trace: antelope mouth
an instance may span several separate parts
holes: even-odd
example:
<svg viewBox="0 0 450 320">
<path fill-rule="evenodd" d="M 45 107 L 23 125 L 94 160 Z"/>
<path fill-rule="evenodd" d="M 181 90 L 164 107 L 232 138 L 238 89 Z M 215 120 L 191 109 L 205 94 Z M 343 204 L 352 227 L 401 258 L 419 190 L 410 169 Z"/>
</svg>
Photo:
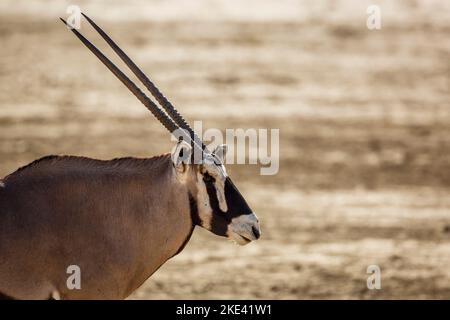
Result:
<svg viewBox="0 0 450 320">
<path fill-rule="evenodd" d="M 230 236 L 229 237 L 230 239 L 239 245 L 243 246 L 244 245 L 248 244 L 253 241 L 253 240 L 247 237 L 242 235 L 235 232 L 231 232 Z"/>
<path fill-rule="evenodd" d="M 241 238 L 245 243 L 249 243 L 249 242 L 253 241 L 253 240 L 241 235 L 237 234 L 237 236 Z"/>
<path fill-rule="evenodd" d="M 259 239 L 261 234 L 258 220 L 255 214 L 250 214 L 246 215 L 242 215 L 238 217 L 233 219 L 231 224 L 228 227 L 228 237 L 239 245 L 245 245 L 255 240 Z"/>
</svg>

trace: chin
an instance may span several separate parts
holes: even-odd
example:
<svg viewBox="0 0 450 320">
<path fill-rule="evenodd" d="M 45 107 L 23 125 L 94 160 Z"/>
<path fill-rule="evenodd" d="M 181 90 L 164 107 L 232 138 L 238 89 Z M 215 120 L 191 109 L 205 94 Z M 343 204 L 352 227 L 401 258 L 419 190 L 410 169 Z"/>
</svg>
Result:
<svg viewBox="0 0 450 320">
<path fill-rule="evenodd" d="M 228 236 L 228 238 L 237 244 L 241 246 L 243 246 L 248 244 L 253 241 L 249 239 L 234 232 L 230 232 L 230 233 Z"/>
</svg>

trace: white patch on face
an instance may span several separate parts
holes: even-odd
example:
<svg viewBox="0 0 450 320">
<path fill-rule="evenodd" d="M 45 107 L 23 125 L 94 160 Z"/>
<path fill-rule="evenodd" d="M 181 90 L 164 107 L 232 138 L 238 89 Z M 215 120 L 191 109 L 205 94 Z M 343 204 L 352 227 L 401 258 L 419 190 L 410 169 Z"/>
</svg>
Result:
<svg viewBox="0 0 450 320">
<path fill-rule="evenodd" d="M 198 172 L 197 174 L 197 178 L 200 183 L 198 183 L 198 193 L 197 197 L 198 201 L 198 209 L 199 217 L 201 221 L 201 226 L 209 230 L 211 229 L 212 213 L 212 209 L 210 205 L 210 200 L 206 188 L 206 186 L 203 181 L 203 175 Z"/>
<path fill-rule="evenodd" d="M 224 212 L 228 212 L 228 208 L 225 195 L 225 189 L 224 191 L 225 185 L 225 181 L 227 177 L 227 173 L 225 168 L 223 164 L 219 166 L 215 166 L 220 170 L 218 170 L 220 178 L 216 180 L 215 187 L 216 187 L 218 202 L 219 200 L 219 205 L 220 209 Z"/>
<path fill-rule="evenodd" d="M 229 238 L 233 240 L 240 245 L 245 245 L 258 238 L 259 238 L 260 230 L 259 222 L 257 216 L 254 214 L 250 214 L 246 215 L 241 215 L 233 219 L 231 223 L 229 224 L 227 234 Z M 258 236 L 254 234 L 253 229 L 256 229 L 258 233 Z"/>
<path fill-rule="evenodd" d="M 224 178 L 228 177 L 228 175 L 225 167 L 222 163 L 219 168 Z"/>
<path fill-rule="evenodd" d="M 4 188 L 5 186 L 4 182 L 0 180 L 0 188 Z"/>
<path fill-rule="evenodd" d="M 218 164 L 215 164 L 219 161 L 220 161 L 217 157 L 210 155 L 206 158 L 205 159 L 205 166 L 206 164 L 208 168 L 216 172 L 217 171 L 220 176 L 224 178 L 228 177 L 227 172 L 225 167 L 222 163 Z"/>
<path fill-rule="evenodd" d="M 228 212 L 228 208 L 225 196 L 225 192 L 224 188 L 225 186 L 225 182 L 216 180 L 215 185 L 217 196 L 219 204 L 219 208 L 224 212 Z"/>
<path fill-rule="evenodd" d="M 216 194 L 221 211 L 226 212 L 228 211 L 228 208 L 225 195 L 225 181 L 227 177 L 227 173 L 224 164 L 216 165 L 214 162 L 214 158 L 210 158 L 206 159 L 205 166 L 206 171 L 213 177 L 214 177 L 215 181 L 214 185 L 216 190 Z"/>
</svg>

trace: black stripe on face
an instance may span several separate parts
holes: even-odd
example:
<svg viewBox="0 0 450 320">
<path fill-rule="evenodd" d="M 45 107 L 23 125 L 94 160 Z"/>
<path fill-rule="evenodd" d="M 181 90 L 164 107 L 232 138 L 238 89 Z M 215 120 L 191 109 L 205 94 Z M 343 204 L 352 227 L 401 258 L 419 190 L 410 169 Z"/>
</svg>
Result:
<svg viewBox="0 0 450 320">
<path fill-rule="evenodd" d="M 194 229 L 195 225 L 200 225 L 200 218 L 199 216 L 197 202 L 190 192 L 188 192 L 189 203 L 190 207 L 190 214 L 192 222 L 192 227 L 189 233 L 186 238 L 183 242 L 180 247 L 177 251 L 172 257 L 178 254 L 184 249 L 191 237 Z"/>
<path fill-rule="evenodd" d="M 252 214 L 252 211 L 242 196 L 234 185 L 230 178 L 226 177 L 224 190 L 225 196 L 225 200 L 227 204 L 228 210 L 225 212 L 220 209 L 219 202 L 215 185 L 215 179 L 206 172 L 203 176 L 203 180 L 205 184 L 209 199 L 210 205 L 212 209 L 211 226 L 211 230 L 214 234 L 225 236 L 227 231 L 228 225 L 231 223 L 232 219 L 245 214 Z"/>
<path fill-rule="evenodd" d="M 224 190 L 225 194 L 225 198 L 228 206 L 228 214 L 233 218 L 241 215 L 245 215 L 252 214 L 252 211 L 243 197 L 237 189 L 230 178 L 227 176 L 225 183 L 225 188 Z"/>
<path fill-rule="evenodd" d="M 218 235 L 222 236 L 226 236 L 227 227 L 231 220 L 227 219 L 226 213 L 221 210 L 219 205 L 219 201 L 217 197 L 217 193 L 215 185 L 215 178 L 207 173 L 203 173 L 203 180 L 205 184 L 209 199 L 210 205 L 212 209 L 211 226 L 211 232 Z"/>
<path fill-rule="evenodd" d="M 199 215 L 197 202 L 193 195 L 189 192 L 188 193 L 190 209 L 190 213 L 193 225 L 200 225 L 201 221 Z"/>
</svg>

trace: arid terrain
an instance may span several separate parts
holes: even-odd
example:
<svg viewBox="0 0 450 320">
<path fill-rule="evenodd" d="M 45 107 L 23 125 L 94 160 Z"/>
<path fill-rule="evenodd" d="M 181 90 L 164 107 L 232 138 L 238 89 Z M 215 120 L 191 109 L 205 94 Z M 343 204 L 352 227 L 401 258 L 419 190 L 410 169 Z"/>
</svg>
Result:
<svg viewBox="0 0 450 320">
<path fill-rule="evenodd" d="M 261 220 L 263 235 L 258 241 L 241 248 L 198 227 L 184 251 L 162 267 L 130 298 L 137 299 L 291 299 L 450 298 L 450 4 L 446 1 L 374 1 L 382 9 L 382 29 L 370 31 L 366 26 L 368 1 L 249 1 L 244 5 L 237 0 L 161 1 L 129 1 L 74 1 L 109 33 L 145 71 L 189 121 L 202 120 L 204 128 L 280 128 L 280 172 L 273 176 L 260 176 L 258 165 L 230 165 L 227 170 Z M 0 5 L 0 178 L 36 159 L 49 154 L 71 154 L 106 159 L 124 156 L 146 157 L 170 151 L 173 145 L 168 134 L 143 106 L 65 28 L 57 17 L 66 15 L 67 1 L 4 1 Z M 366 285 L 368 265 L 378 265 L 381 269 L 381 290 L 369 290 Z M 110 48 L 82 21 L 82 31 L 122 67 Z"/>
</svg>

